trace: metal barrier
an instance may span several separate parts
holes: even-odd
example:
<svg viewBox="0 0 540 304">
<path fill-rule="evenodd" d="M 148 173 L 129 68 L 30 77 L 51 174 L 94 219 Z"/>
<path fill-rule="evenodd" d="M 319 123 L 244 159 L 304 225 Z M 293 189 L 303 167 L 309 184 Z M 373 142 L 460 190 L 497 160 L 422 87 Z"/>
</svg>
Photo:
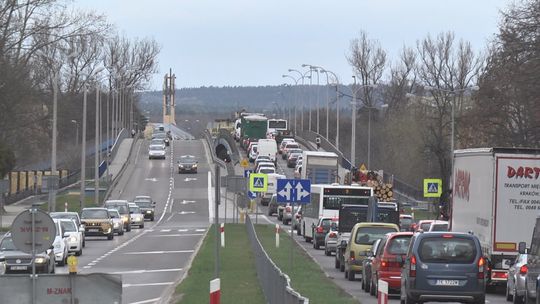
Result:
<svg viewBox="0 0 540 304">
<path fill-rule="evenodd" d="M 248 233 L 248 237 L 252 246 L 256 261 L 256 268 L 258 278 L 267 302 L 271 304 L 309 304 L 309 299 L 302 296 L 290 286 L 290 278 L 278 268 L 268 255 L 260 243 L 257 236 L 253 225 L 249 216 L 246 216 L 246 228 Z"/>
</svg>

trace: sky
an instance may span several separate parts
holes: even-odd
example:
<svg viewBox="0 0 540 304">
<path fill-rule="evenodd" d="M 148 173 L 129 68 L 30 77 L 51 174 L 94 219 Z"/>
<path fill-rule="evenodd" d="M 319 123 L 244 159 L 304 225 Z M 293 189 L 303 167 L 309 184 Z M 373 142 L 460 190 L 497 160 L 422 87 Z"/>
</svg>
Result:
<svg viewBox="0 0 540 304">
<path fill-rule="evenodd" d="M 149 85 L 149 89 L 161 90 L 164 75 L 171 69 L 176 76 L 176 88 L 208 86 L 256 86 L 292 83 L 292 79 L 282 77 L 290 69 L 307 70 L 300 65 L 305 64 L 320 66 L 338 75 L 341 83 L 351 83 L 353 72 L 347 60 L 351 40 L 358 37 L 360 31 L 365 31 L 370 39 L 378 40 L 387 53 L 390 62 L 395 62 L 404 45 L 413 47 L 429 34 L 433 36 L 443 32 L 452 31 L 456 37 L 470 42 L 476 51 L 482 51 L 497 33 L 501 10 L 505 10 L 514 1 L 508 0 L 337 0 L 330 1 L 314 0 L 73 0 L 73 6 L 80 9 L 91 10 L 104 14 L 120 34 L 133 38 L 153 37 L 161 47 L 158 71 Z M 326 83 L 321 74 L 320 83 Z"/>
</svg>

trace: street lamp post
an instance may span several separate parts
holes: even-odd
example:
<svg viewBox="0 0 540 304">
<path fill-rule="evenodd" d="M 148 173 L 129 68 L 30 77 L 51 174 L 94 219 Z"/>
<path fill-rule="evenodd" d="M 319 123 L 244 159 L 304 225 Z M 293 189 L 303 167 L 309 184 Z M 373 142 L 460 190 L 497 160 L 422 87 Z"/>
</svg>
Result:
<svg viewBox="0 0 540 304">
<path fill-rule="evenodd" d="M 295 84 L 294 99 L 294 132 L 296 135 L 297 113 L 297 95 L 298 83 L 299 79 L 297 79 L 290 75 L 285 74 L 281 76 L 284 78 L 289 78 L 293 80 Z M 289 123 L 290 125 L 291 121 L 290 117 L 289 118 Z M 289 108 L 289 116 L 290 116 L 290 107 Z"/>
<path fill-rule="evenodd" d="M 53 78 L 53 121 L 52 132 L 51 171 L 51 176 L 56 176 L 57 168 L 57 112 L 57 108 L 58 100 L 57 102 L 58 88 L 58 80 L 59 74 L 58 76 L 59 71 L 55 71 Z M 56 189 L 49 189 L 49 204 L 48 208 L 49 212 L 55 211 L 56 199 Z"/>
<path fill-rule="evenodd" d="M 302 87 L 304 90 L 304 79 L 307 78 L 311 79 L 311 76 L 307 76 L 307 73 L 310 72 L 309 70 L 304 73 L 294 69 L 288 69 L 288 72 L 295 72 L 299 74 L 300 78 L 302 81 Z M 303 132 L 304 128 L 304 110 L 305 112 L 304 105 L 304 99 L 302 100 L 301 115 L 301 129 Z"/>
<path fill-rule="evenodd" d="M 354 81 L 353 84 L 352 93 L 353 97 L 352 102 L 352 117 L 351 136 L 351 169 L 356 166 L 355 165 L 355 150 L 356 134 L 355 136 L 356 130 L 356 77 L 352 76 Z"/>
<path fill-rule="evenodd" d="M 76 133 L 75 146 L 77 146 L 79 142 L 79 124 L 77 120 L 72 120 L 70 121 L 76 125 Z"/>
<path fill-rule="evenodd" d="M 96 101 L 95 108 L 96 112 L 95 123 L 95 145 L 94 166 L 94 202 L 96 206 L 99 206 L 99 124 L 100 100 L 99 83 L 96 87 Z"/>
<path fill-rule="evenodd" d="M 339 80 L 336 74 L 326 69 L 322 68 L 321 69 L 321 73 L 325 73 L 327 81 L 327 85 L 329 84 L 329 80 L 328 75 L 329 73 L 333 75 L 336 81 L 336 137 L 335 141 L 336 147 L 339 151 L 339 97 L 339 93 L 338 88 L 339 84 Z M 326 134 L 328 141 L 329 139 L 329 96 L 327 96 L 327 107 L 326 130 Z"/>
</svg>

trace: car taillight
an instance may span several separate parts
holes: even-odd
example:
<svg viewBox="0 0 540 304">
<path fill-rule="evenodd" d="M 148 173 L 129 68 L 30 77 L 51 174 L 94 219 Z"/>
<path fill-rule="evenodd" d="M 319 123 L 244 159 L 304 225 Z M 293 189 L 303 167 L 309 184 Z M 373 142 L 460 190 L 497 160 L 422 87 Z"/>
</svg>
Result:
<svg viewBox="0 0 540 304">
<path fill-rule="evenodd" d="M 333 232 L 332 231 L 329 235 L 329 238 L 336 238 L 337 236 L 337 234 Z"/>
<path fill-rule="evenodd" d="M 409 276 L 411 277 L 415 277 L 416 275 L 416 265 L 417 263 L 416 258 L 413 254 L 410 259 L 410 263 Z"/>
<path fill-rule="evenodd" d="M 477 264 L 478 264 L 478 271 L 477 278 L 480 279 L 484 279 L 485 277 L 485 268 L 484 270 L 486 263 L 486 259 L 485 261 L 484 257 L 480 257 Z"/>
<path fill-rule="evenodd" d="M 528 270 L 528 269 L 527 265 L 522 265 L 520 268 L 519 272 L 522 276 L 523 275 L 527 274 Z"/>
<path fill-rule="evenodd" d="M 323 233 L 324 231 L 323 227 L 320 226 L 316 228 L 316 232 L 319 233 Z"/>
<path fill-rule="evenodd" d="M 381 270 L 389 270 L 389 268 L 399 268 L 401 267 L 400 263 L 393 259 L 382 259 L 381 262 L 381 267 L 380 265 Z"/>
<path fill-rule="evenodd" d="M 350 261 L 354 261 L 355 259 L 355 252 L 354 251 L 350 251 Z"/>
</svg>

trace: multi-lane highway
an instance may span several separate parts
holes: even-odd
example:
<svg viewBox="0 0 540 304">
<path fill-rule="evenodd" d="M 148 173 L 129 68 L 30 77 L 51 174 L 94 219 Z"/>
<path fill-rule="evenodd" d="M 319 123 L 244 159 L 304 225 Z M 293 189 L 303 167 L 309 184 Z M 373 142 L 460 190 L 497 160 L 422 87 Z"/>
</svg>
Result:
<svg viewBox="0 0 540 304">
<path fill-rule="evenodd" d="M 173 140 L 167 151 L 167 158 L 163 160 L 148 160 L 148 141 L 139 140 L 134 148 L 129 162 L 110 198 L 131 200 L 137 195 L 150 195 L 156 202 L 156 218 L 154 222 L 146 221 L 144 229 L 133 228 L 131 232 L 127 232 L 122 236 L 115 236 L 114 240 L 108 242 L 105 238 L 89 237 L 83 254 L 79 259 L 79 273 L 103 272 L 123 275 L 123 303 L 155 303 L 171 292 L 176 282 L 184 275 L 186 267 L 193 255 L 196 248 L 209 227 L 208 178 L 209 166 L 203 142 L 199 140 L 184 140 L 192 136 L 177 129 L 172 129 L 174 135 L 181 139 Z M 199 161 L 197 174 L 178 174 L 175 164 L 179 156 L 184 154 L 196 155 Z M 67 271 L 66 267 L 58 268 L 59 273 Z"/>
<path fill-rule="evenodd" d="M 313 248 L 312 243 L 305 242 L 303 238 L 294 233 L 294 238 L 301 247 L 312 257 L 314 261 L 318 263 L 328 277 L 332 278 L 336 284 L 359 300 L 364 304 L 376 304 L 378 299 L 361 290 L 361 275 L 357 276 L 357 281 L 350 281 L 344 277 L 344 273 L 334 268 L 334 256 L 326 256 L 324 253 L 324 248 L 317 250 Z M 284 225 L 276 219 L 276 216 L 266 216 L 267 212 L 267 207 L 259 206 L 259 223 L 264 223 L 265 221 L 273 225 L 280 224 L 285 231 L 290 231 L 291 227 L 290 225 Z M 294 169 L 288 168 L 285 161 L 278 157 L 278 164 L 277 169 L 278 173 L 286 175 L 289 178 L 294 178 Z M 506 303 L 504 295 L 500 293 L 488 293 L 486 299 L 486 303 L 495 304 L 501 304 Z M 389 302 L 393 304 L 399 304 L 399 297 L 391 297 Z"/>
</svg>

